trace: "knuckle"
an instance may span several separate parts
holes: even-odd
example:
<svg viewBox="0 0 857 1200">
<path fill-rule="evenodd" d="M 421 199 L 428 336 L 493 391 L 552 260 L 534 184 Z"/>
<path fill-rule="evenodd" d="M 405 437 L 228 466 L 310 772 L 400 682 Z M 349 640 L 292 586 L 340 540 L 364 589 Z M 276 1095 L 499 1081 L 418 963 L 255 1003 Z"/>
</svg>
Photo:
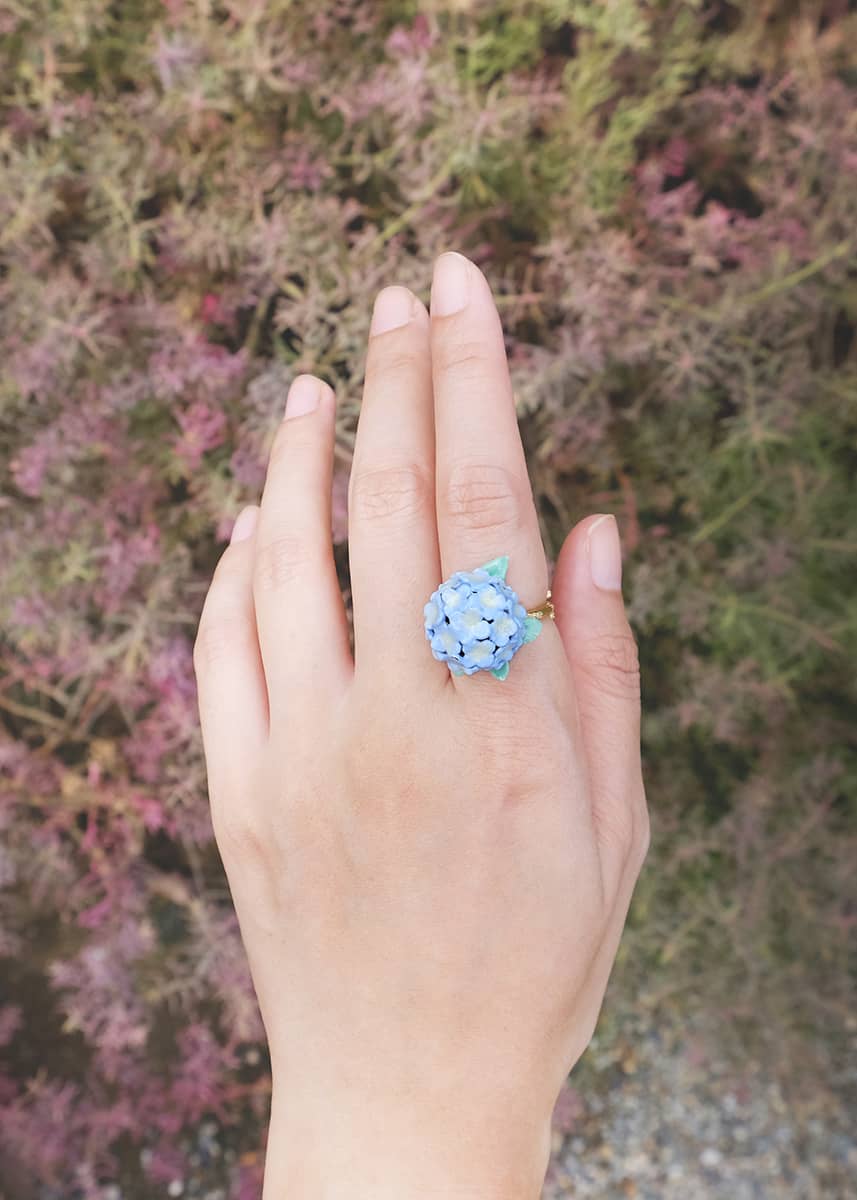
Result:
<svg viewBox="0 0 857 1200">
<path fill-rule="evenodd" d="M 194 668 L 197 675 L 207 667 L 217 662 L 232 650 L 234 642 L 233 632 L 236 620 L 242 616 L 234 597 L 238 573 L 233 570 L 234 560 L 230 552 L 231 548 L 227 548 L 216 566 L 198 624 L 192 653 Z"/>
<path fill-rule="evenodd" d="M 212 805 L 212 823 L 218 848 L 223 859 L 241 864 L 266 863 L 270 855 L 271 839 L 254 812 L 244 805 L 233 800 L 223 805 Z"/>
<path fill-rule="evenodd" d="M 645 801 L 625 792 L 624 794 L 602 795 L 595 808 L 596 821 L 601 841 L 624 863 L 623 870 L 631 872 L 633 876 L 638 875 L 647 856 L 650 844 L 650 821 Z"/>
<path fill-rule="evenodd" d="M 635 824 L 630 809 L 624 805 L 615 803 L 598 806 L 596 813 L 596 822 L 602 843 L 619 856 L 623 862 L 627 862 L 632 853 L 635 839 Z"/>
<path fill-rule="evenodd" d="M 263 593 L 280 590 L 305 574 L 306 570 L 312 559 L 310 548 L 306 538 L 300 535 L 284 532 L 259 547 L 257 551 L 254 573 L 254 580 L 256 588 Z"/>
<path fill-rule="evenodd" d="M 359 470 L 352 475 L 349 509 L 356 517 L 371 520 L 399 517 L 411 517 L 423 512 L 429 504 L 430 486 L 427 475 L 414 464 Z"/>
<path fill-rule="evenodd" d="M 506 468 L 491 463 L 458 463 L 452 469 L 448 477 L 443 498 L 447 514 L 452 521 L 466 529 L 516 529 L 520 522 L 522 509 L 523 481 Z"/>
<path fill-rule="evenodd" d="M 453 375 L 459 380 L 483 379 L 487 372 L 488 360 L 485 345 L 477 341 L 447 338 L 441 340 L 439 348 L 439 368 L 443 373 Z"/>
<path fill-rule="evenodd" d="M 397 381 L 410 380 L 425 369 L 424 357 L 415 345 L 411 344 L 405 339 L 396 339 L 392 345 L 373 344 L 367 357 L 364 381 L 364 387 L 375 390 L 382 381 L 393 384 Z"/>
<path fill-rule="evenodd" d="M 568 746 L 567 729 L 559 717 L 547 709 L 528 703 L 524 693 L 511 721 L 508 695 L 487 696 L 488 688 L 472 705 L 463 704 L 458 720 L 464 754 L 468 745 L 480 745 L 482 758 L 480 770 L 494 802 L 501 809 L 512 810 L 537 805 L 556 788 L 557 779 L 574 779 L 575 767 Z"/>
<path fill-rule="evenodd" d="M 623 633 L 602 635 L 591 639 L 584 649 L 580 651 L 577 661 L 579 667 L 596 682 L 602 692 L 618 699 L 640 701 L 640 678 L 639 655 L 636 641 L 629 630 Z"/>
<path fill-rule="evenodd" d="M 216 615 L 204 612 L 199 624 L 193 648 L 193 662 L 196 675 L 200 675 L 206 670 L 216 665 L 227 656 L 233 653 L 235 641 L 234 632 L 234 623 L 230 620 L 229 611 L 220 610 Z"/>
</svg>

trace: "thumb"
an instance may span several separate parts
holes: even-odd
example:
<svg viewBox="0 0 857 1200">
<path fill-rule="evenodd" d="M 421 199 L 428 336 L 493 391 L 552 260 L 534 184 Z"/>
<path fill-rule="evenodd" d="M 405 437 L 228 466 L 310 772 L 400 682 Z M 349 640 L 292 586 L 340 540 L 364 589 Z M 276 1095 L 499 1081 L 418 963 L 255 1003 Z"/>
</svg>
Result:
<svg viewBox="0 0 857 1200">
<path fill-rule="evenodd" d="M 648 844 L 648 827 L 640 759 L 640 681 L 636 643 L 627 620 L 621 590 L 622 560 L 617 522 L 612 515 L 594 515 L 579 523 L 566 538 L 557 561 L 552 584 L 556 621 L 571 668 L 592 790 L 593 818 L 600 845 L 605 878 L 611 877 L 616 886 L 629 863 L 638 853 L 640 866 Z"/>
</svg>

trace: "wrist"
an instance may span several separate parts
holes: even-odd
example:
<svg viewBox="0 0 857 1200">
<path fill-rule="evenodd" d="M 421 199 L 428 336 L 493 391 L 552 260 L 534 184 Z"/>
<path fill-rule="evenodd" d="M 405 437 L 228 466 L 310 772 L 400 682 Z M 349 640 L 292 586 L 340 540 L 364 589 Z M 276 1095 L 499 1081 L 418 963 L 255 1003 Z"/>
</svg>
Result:
<svg viewBox="0 0 857 1200">
<path fill-rule="evenodd" d="M 356 1110 L 332 1096 L 325 1102 L 306 1103 L 296 1095 L 274 1089 L 268 1137 L 263 1200 L 399 1200 L 441 1198 L 445 1200 L 539 1200 L 550 1155 L 551 1114 L 528 1112 L 514 1117 L 483 1105 L 467 1108 L 454 1097 L 448 1106 L 386 1104 L 384 1096 L 366 1096 Z"/>
</svg>

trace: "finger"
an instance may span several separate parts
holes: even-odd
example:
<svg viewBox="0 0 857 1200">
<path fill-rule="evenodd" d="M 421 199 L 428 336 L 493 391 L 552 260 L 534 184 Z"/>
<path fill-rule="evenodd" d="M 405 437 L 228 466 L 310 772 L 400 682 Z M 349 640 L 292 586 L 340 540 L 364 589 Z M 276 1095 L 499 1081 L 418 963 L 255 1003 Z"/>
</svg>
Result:
<svg viewBox="0 0 857 1200">
<path fill-rule="evenodd" d="M 528 609 L 544 602 L 549 576 L 519 431 L 500 320 L 487 281 L 476 265 L 457 253 L 445 253 L 436 262 L 431 296 L 433 377 L 435 406 L 437 515 L 443 578 L 458 570 L 471 570 L 498 556 L 509 554 L 507 581 Z"/>
<path fill-rule="evenodd" d="M 254 593 L 261 651 L 267 682 L 272 722 L 290 708 L 305 705 L 314 694 L 324 701 L 344 690 L 352 670 L 346 617 L 333 556 L 331 513 L 335 402 L 331 388 L 312 375 L 300 375 L 293 381 L 287 398 L 286 411 L 273 442 L 262 500 L 256 539 Z"/>
<path fill-rule="evenodd" d="M 268 728 L 267 693 L 257 635 L 252 588 L 252 577 L 258 507 L 252 506 L 242 510 L 233 528 L 231 543 L 220 559 L 205 600 L 194 647 L 194 660 L 202 731 L 212 803 L 221 791 L 229 791 L 248 760 L 264 743 Z"/>
<path fill-rule="evenodd" d="M 581 734 L 591 780 L 594 824 L 600 847 L 605 880 L 610 896 L 614 895 L 646 820 L 640 753 L 640 687 L 637 648 L 625 614 L 621 590 L 621 550 L 616 520 L 610 515 L 588 517 L 573 530 L 562 547 L 554 573 L 553 592 L 556 620 L 569 660 L 580 720 Z"/>
<path fill-rule="evenodd" d="M 438 582 L 439 560 L 434 502 L 434 431 L 428 314 L 423 304 L 406 288 L 395 286 L 381 290 L 375 303 L 367 353 L 364 389 L 349 485 L 349 553 L 354 622 L 356 671 L 366 666 L 374 673 L 383 662 L 385 669 L 424 670 L 434 664 L 424 634 L 423 607 Z"/>
</svg>

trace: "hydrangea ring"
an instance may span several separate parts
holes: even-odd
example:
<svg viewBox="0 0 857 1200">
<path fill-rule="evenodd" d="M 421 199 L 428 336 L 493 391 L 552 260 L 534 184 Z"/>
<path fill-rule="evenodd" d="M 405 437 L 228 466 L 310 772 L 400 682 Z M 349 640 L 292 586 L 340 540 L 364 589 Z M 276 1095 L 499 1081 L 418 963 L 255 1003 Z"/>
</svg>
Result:
<svg viewBox="0 0 857 1200">
<path fill-rule="evenodd" d="M 425 631 L 434 658 L 447 663 L 454 675 L 471 675 L 480 670 L 489 670 L 499 680 L 507 677 L 511 660 L 521 646 L 534 640 L 541 630 L 543 617 L 555 618 L 550 589 L 542 606 L 528 611 L 521 603 L 516 593 L 505 581 L 509 558 L 503 555 L 472 571 L 457 571 L 439 586 L 424 607 Z"/>
</svg>

